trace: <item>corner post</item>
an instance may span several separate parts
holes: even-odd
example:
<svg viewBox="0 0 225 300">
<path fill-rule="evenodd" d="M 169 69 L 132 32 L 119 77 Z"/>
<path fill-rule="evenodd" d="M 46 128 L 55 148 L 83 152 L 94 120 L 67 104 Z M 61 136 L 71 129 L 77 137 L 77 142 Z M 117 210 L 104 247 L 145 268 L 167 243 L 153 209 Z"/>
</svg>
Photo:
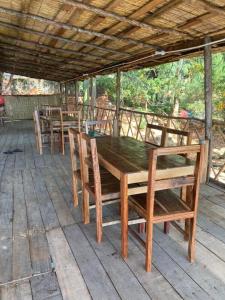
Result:
<svg viewBox="0 0 225 300">
<path fill-rule="evenodd" d="M 209 181 L 212 162 L 212 56 L 211 45 L 206 45 L 204 49 L 204 84 L 205 106 L 205 139 L 208 140 L 208 156 L 207 175 L 206 182 L 208 182 Z M 206 36 L 205 41 L 206 44 L 210 42 L 211 40 L 208 36 L 207 38 Z"/>
<path fill-rule="evenodd" d="M 116 109 L 114 123 L 114 136 L 119 136 L 120 134 L 120 112 L 121 94 L 121 72 L 118 68 L 116 76 Z"/>
</svg>

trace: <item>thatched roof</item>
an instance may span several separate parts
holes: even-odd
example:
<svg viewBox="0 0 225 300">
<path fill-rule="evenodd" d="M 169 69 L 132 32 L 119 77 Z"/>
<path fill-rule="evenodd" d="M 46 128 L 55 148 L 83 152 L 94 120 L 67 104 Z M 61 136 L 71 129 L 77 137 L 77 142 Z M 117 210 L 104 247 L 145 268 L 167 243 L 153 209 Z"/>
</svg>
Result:
<svg viewBox="0 0 225 300">
<path fill-rule="evenodd" d="M 175 52 L 155 55 L 155 51 L 171 51 L 204 44 L 204 36 L 209 36 L 214 41 L 225 37 L 225 0 L 107 0 L 47 0 L 43 1 L 35 0 L 0 0 L 0 48 L 1 52 L 0 71 L 10 72 L 16 74 L 59 81 L 85 76 L 97 70 L 100 73 L 115 71 L 119 67 L 125 70 L 138 67 L 148 66 L 175 60 L 184 55 L 189 55 L 202 49 L 191 49 L 187 51 Z M 215 49 L 225 46 L 225 42 L 221 42 L 214 45 Z"/>
</svg>

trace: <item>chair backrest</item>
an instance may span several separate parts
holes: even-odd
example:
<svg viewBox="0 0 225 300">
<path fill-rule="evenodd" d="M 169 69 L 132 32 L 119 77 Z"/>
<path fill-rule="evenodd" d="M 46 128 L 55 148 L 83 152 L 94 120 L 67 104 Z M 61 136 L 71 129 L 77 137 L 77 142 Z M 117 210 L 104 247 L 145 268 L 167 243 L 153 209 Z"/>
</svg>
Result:
<svg viewBox="0 0 225 300">
<path fill-rule="evenodd" d="M 72 170 L 73 172 L 78 170 L 78 162 L 77 158 L 79 158 L 80 162 L 80 166 L 81 174 L 82 177 L 82 173 L 81 158 L 82 160 L 81 144 L 80 131 L 77 129 L 73 128 L 69 128 L 68 132 L 69 134 L 70 152 L 71 162 L 72 166 Z"/>
<path fill-rule="evenodd" d="M 155 196 L 155 192 L 159 190 L 163 190 L 186 187 L 191 186 L 193 191 L 192 204 L 191 210 L 197 209 L 198 196 L 199 192 L 203 159 L 204 149 L 204 145 L 187 145 L 189 146 L 171 147 L 165 147 L 150 149 L 149 154 L 149 175 L 148 180 L 147 205 L 150 216 L 153 216 Z M 160 156 L 163 161 L 164 168 L 168 160 L 168 166 L 170 165 L 169 160 L 172 156 L 177 156 L 177 159 L 181 159 L 190 166 L 192 162 L 194 171 L 189 174 L 185 176 L 181 175 L 177 171 L 173 173 L 172 170 L 168 167 L 168 172 L 170 173 L 170 177 L 167 179 L 157 179 L 156 174 L 157 167 L 160 163 Z M 195 160 L 191 161 L 186 157 L 191 154 L 191 156 L 195 155 Z"/>
<path fill-rule="evenodd" d="M 85 130 L 86 134 L 90 134 L 94 132 L 101 135 L 112 135 L 113 127 L 112 120 L 87 120 L 85 123 Z"/>
<path fill-rule="evenodd" d="M 191 132 L 169 128 L 165 128 L 165 131 L 164 138 L 162 146 L 175 146 L 190 145 L 192 140 L 192 137 Z"/>
<path fill-rule="evenodd" d="M 45 112 L 46 116 L 59 116 L 61 111 L 62 110 L 60 106 L 46 106 L 45 108 Z"/>
<path fill-rule="evenodd" d="M 152 144 L 156 146 L 162 146 L 164 145 L 165 135 L 165 130 L 166 128 L 162 126 L 148 123 L 146 127 L 145 138 L 145 142 L 148 143 Z"/>
<path fill-rule="evenodd" d="M 145 138 L 145 142 L 158 146 L 165 147 L 171 146 L 175 146 L 190 145 L 191 143 L 192 137 L 190 132 L 182 130 L 179 130 L 153 124 L 147 124 Z"/>
<path fill-rule="evenodd" d="M 80 125 L 81 119 L 81 115 L 80 111 L 62 111 L 61 109 L 60 114 L 61 126 L 62 130 L 68 129 L 70 127 L 77 128 L 79 132 L 81 128 L 81 123 Z M 68 124 L 66 123 L 68 120 Z"/>
<path fill-rule="evenodd" d="M 83 183 L 84 185 L 88 185 L 90 181 L 90 176 L 89 171 L 92 170 L 93 174 L 92 174 L 94 181 L 94 187 L 95 195 L 101 197 L 101 181 L 99 163 L 97 150 L 96 139 L 91 137 L 85 133 L 81 133 L 81 147 L 82 157 L 81 162 L 82 160 L 83 179 Z"/>
</svg>

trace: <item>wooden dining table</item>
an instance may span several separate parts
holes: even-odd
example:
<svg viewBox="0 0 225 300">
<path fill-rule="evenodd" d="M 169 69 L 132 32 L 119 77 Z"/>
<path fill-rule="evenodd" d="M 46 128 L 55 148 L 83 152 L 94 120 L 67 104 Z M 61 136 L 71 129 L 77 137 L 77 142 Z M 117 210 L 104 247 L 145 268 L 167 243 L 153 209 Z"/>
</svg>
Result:
<svg viewBox="0 0 225 300">
<path fill-rule="evenodd" d="M 119 137 L 106 136 L 96 139 L 99 159 L 100 164 L 103 166 L 120 181 L 121 218 L 121 250 L 123 258 L 127 258 L 128 254 L 128 196 L 131 195 L 147 192 L 148 168 L 148 154 L 150 149 L 157 146 L 136 140 L 130 137 Z M 162 156 L 158 158 L 156 176 L 157 179 L 167 179 L 174 177 L 192 175 L 194 171 L 193 162 L 189 159 L 180 155 L 173 155 L 169 156 Z M 140 185 L 133 185 L 138 183 Z"/>
</svg>

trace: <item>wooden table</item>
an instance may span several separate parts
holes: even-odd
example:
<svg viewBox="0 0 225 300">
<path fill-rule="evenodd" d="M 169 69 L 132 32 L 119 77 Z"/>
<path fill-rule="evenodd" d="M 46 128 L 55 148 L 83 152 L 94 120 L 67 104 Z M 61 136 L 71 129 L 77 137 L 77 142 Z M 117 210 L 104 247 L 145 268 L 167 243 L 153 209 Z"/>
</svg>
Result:
<svg viewBox="0 0 225 300">
<path fill-rule="evenodd" d="M 50 130 L 51 148 L 51 152 L 53 155 L 54 151 L 54 131 L 56 130 L 60 130 L 61 128 L 61 121 L 60 116 L 40 116 L 41 123 L 43 124 L 47 124 L 47 126 Z M 74 119 L 74 117 L 66 116 L 65 118 L 64 116 L 63 125 L 66 127 L 72 127 L 76 122 Z"/>
<path fill-rule="evenodd" d="M 134 194 L 142 193 L 147 191 L 147 185 L 142 185 L 139 187 L 130 187 L 128 186 L 134 183 L 146 182 L 148 179 L 148 150 L 156 146 L 141 142 L 129 137 L 116 137 L 106 136 L 97 139 L 96 138 L 100 164 L 113 174 L 117 178 L 120 180 L 121 206 L 121 249 L 123 258 L 127 258 L 128 254 L 128 196 Z M 183 156 L 177 155 L 172 155 L 166 157 L 162 156 L 158 158 L 157 167 L 156 178 L 161 179 L 167 179 L 176 173 L 176 176 L 184 176 L 193 174 L 193 165 L 191 161 Z"/>
</svg>

